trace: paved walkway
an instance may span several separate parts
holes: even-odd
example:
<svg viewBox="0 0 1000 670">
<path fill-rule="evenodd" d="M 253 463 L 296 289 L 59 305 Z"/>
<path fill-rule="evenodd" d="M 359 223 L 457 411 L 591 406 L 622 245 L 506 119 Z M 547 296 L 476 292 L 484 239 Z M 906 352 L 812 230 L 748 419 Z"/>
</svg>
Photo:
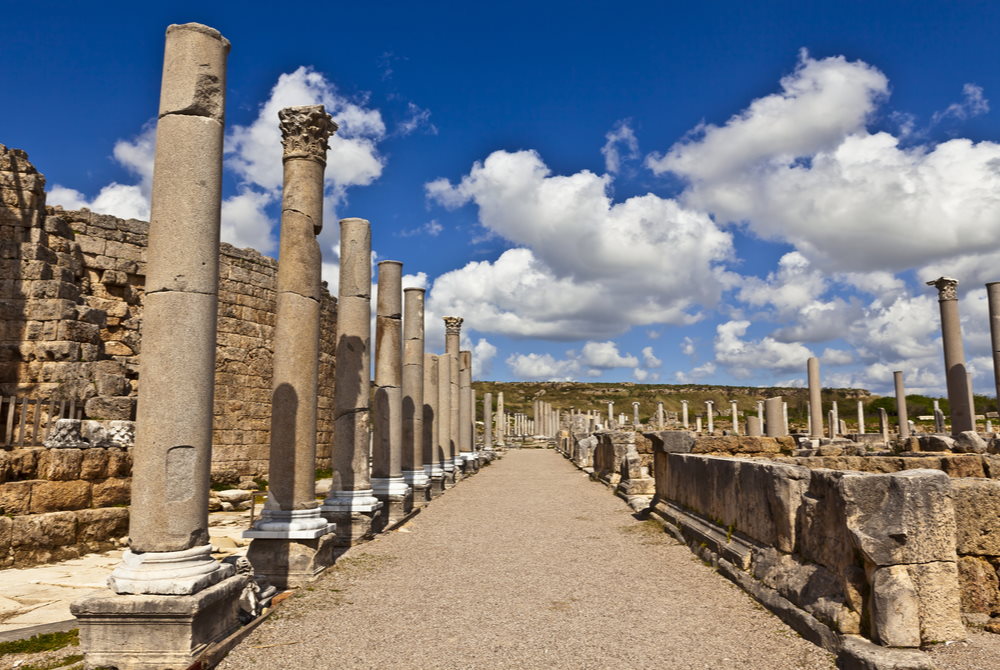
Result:
<svg viewBox="0 0 1000 670">
<path fill-rule="evenodd" d="M 833 669 L 832 656 L 804 640 L 651 523 L 636 521 L 625 504 L 551 450 L 515 450 L 432 503 L 407 526 L 351 550 L 312 586 L 299 591 L 230 654 L 219 670 L 366 668 L 704 668 Z"/>
</svg>

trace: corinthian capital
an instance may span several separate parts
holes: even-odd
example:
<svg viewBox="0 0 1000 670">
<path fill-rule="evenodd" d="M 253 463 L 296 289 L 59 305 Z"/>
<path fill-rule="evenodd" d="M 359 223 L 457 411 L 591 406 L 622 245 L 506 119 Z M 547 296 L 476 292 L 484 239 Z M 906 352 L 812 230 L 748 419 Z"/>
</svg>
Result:
<svg viewBox="0 0 1000 670">
<path fill-rule="evenodd" d="M 278 113 L 284 151 L 283 160 L 294 158 L 303 158 L 315 160 L 325 165 L 329 138 L 339 128 L 326 111 L 323 105 L 311 105 L 285 108 Z"/>
<path fill-rule="evenodd" d="M 459 317 L 447 316 L 443 318 L 445 325 L 446 334 L 453 334 L 455 335 L 460 334 L 461 327 L 463 322 L 463 318 Z"/>
<path fill-rule="evenodd" d="M 957 300 L 957 287 L 960 282 L 956 279 L 948 277 L 941 277 L 935 280 L 926 282 L 928 286 L 933 286 L 939 290 L 939 301 Z"/>
</svg>

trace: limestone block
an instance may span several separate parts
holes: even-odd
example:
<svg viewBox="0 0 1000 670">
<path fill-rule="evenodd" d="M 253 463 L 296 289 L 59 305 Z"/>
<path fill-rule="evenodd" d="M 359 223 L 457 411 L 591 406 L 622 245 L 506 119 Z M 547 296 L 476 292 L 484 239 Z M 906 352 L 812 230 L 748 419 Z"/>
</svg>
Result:
<svg viewBox="0 0 1000 670">
<path fill-rule="evenodd" d="M 48 438 L 45 442 L 45 446 L 50 449 L 67 448 L 77 449 L 83 446 L 83 441 L 81 429 L 81 421 L 77 419 L 58 419 L 55 424 Z"/>
<path fill-rule="evenodd" d="M 841 481 L 845 518 L 854 544 L 866 559 L 877 566 L 936 561 L 955 561 L 955 520 L 951 482 L 943 472 L 927 470 L 910 470 L 899 473 L 880 475 L 845 473 Z"/>
<path fill-rule="evenodd" d="M 959 583 L 961 595 L 961 607 L 963 612 L 991 614 L 1000 613 L 1000 580 L 994 567 L 984 559 L 973 556 L 960 556 L 958 562 Z"/>
<path fill-rule="evenodd" d="M 953 561 L 930 562 L 905 566 L 916 588 L 919 599 L 920 628 L 921 642 L 926 644 L 965 639 L 967 635 L 961 616 L 961 598 L 957 562 Z"/>
<path fill-rule="evenodd" d="M 127 508 L 121 507 L 114 507 L 110 508 L 86 509 L 76 512 L 77 523 L 76 530 L 76 543 L 85 545 L 92 550 L 100 543 L 109 542 L 127 535 L 129 514 Z"/>
<path fill-rule="evenodd" d="M 955 439 L 947 435 L 934 434 L 921 437 L 919 438 L 921 451 L 951 451 L 955 446 Z"/>
<path fill-rule="evenodd" d="M 83 458 L 83 450 L 76 448 L 64 448 L 62 449 L 49 449 L 40 454 L 36 472 L 39 479 L 64 481 L 69 480 L 77 480 L 80 476 L 81 466 Z"/>
<path fill-rule="evenodd" d="M 14 523 L 12 518 L 5 516 L 0 516 L 0 566 L 7 567 L 4 561 L 8 555 L 10 550 L 13 536 L 13 527 Z"/>
<path fill-rule="evenodd" d="M 961 555 L 1000 556 L 1000 488 L 1000 480 L 986 479 L 953 479 L 957 553 Z"/>
<path fill-rule="evenodd" d="M 120 396 L 96 396 L 87 400 L 85 407 L 85 415 L 94 419 L 107 420 L 129 420 L 133 419 L 135 403 L 135 398 Z"/>
<path fill-rule="evenodd" d="M 46 321 L 68 319 L 75 319 L 77 315 L 76 304 L 74 301 L 65 299 L 45 299 L 43 300 L 34 300 L 27 303 L 24 309 L 24 318 L 29 320 Z"/>
<path fill-rule="evenodd" d="M 108 477 L 107 479 L 93 483 L 91 492 L 93 505 L 95 507 L 108 507 L 114 505 L 124 505 L 129 503 L 130 499 L 130 488 L 131 480 L 127 478 Z"/>
<path fill-rule="evenodd" d="M 921 641 L 920 628 L 920 611 L 917 590 L 905 566 L 898 564 L 876 569 L 872 578 L 872 612 L 871 616 L 872 638 L 881 644 L 894 647 L 918 647 Z"/>
<path fill-rule="evenodd" d="M 31 496 L 29 512 L 33 514 L 38 514 L 61 511 L 82 509 L 90 506 L 91 500 L 91 483 L 84 481 L 36 481 L 31 488 Z"/>
<path fill-rule="evenodd" d="M 960 453 L 969 453 L 982 454 L 987 452 L 987 444 L 979 434 L 974 431 L 964 431 L 955 436 L 954 451 Z"/>
<path fill-rule="evenodd" d="M 695 441 L 693 433 L 686 431 L 657 431 L 645 433 L 646 437 L 650 440 L 655 450 L 667 453 L 690 453 L 694 446 Z"/>
<path fill-rule="evenodd" d="M 79 479 L 88 480 L 102 479 L 109 476 L 108 471 L 109 457 L 108 450 L 101 448 L 84 450 L 80 468 Z"/>
<path fill-rule="evenodd" d="M 76 513 L 71 511 L 63 511 L 53 513 L 24 516 L 16 516 L 13 521 L 11 547 L 50 547 L 74 544 L 76 535 Z"/>
<path fill-rule="evenodd" d="M 763 453 L 777 454 L 782 451 L 782 444 L 777 438 L 769 437 L 727 436 L 707 436 L 695 438 L 695 443 L 692 449 L 692 453 L 728 453 L 735 454 L 752 453 L 756 454 Z"/>
<path fill-rule="evenodd" d="M 99 340 L 100 327 L 97 324 L 87 323 L 75 320 L 59 321 L 56 338 L 60 340 L 95 343 Z"/>
<path fill-rule="evenodd" d="M 112 448 L 108 448 L 108 476 L 113 477 L 128 477 L 131 473 L 131 463 L 132 465 L 131 455 L 126 449 Z"/>
<path fill-rule="evenodd" d="M 940 460 L 940 469 L 953 478 L 963 478 L 972 477 L 981 478 L 986 477 L 983 456 L 977 453 L 966 453 L 962 454 L 944 456 Z"/>
<path fill-rule="evenodd" d="M 807 489 L 803 497 L 797 520 L 796 552 L 805 559 L 824 566 L 837 574 L 846 575 L 855 562 L 854 549 L 847 530 L 843 498 L 840 491 L 840 485 L 845 473 L 831 470 L 817 470 L 811 472 Z"/>
<path fill-rule="evenodd" d="M 0 485 L 0 515 L 23 515 L 29 513 L 31 493 L 31 488 L 36 481 L 32 480 L 25 481 L 7 482 Z"/>
</svg>

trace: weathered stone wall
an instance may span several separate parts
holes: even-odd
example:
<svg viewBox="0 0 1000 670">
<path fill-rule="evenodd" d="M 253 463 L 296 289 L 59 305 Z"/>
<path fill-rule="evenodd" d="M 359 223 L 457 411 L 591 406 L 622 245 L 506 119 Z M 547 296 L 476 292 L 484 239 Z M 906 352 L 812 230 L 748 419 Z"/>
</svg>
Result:
<svg viewBox="0 0 1000 670">
<path fill-rule="evenodd" d="M 0 451 L 0 568 L 28 566 L 78 557 L 86 553 L 111 549 L 127 534 L 131 459 L 129 450 L 117 447 L 78 449 L 50 449 L 39 447 Z"/>
<path fill-rule="evenodd" d="M 21 152 L 0 146 L 0 334 L 0 394 L 73 400 L 83 405 L 86 419 L 132 419 L 139 378 L 140 327 L 144 290 L 147 223 L 81 211 L 66 212 L 45 207 L 44 179 Z M 274 326 L 276 261 L 249 249 L 240 250 L 223 243 L 221 251 L 215 419 L 213 443 L 213 479 L 234 484 L 241 478 L 266 476 L 269 440 L 272 337 Z M 328 467 L 332 440 L 332 409 L 336 299 L 323 292 L 322 315 L 317 467 Z"/>
</svg>

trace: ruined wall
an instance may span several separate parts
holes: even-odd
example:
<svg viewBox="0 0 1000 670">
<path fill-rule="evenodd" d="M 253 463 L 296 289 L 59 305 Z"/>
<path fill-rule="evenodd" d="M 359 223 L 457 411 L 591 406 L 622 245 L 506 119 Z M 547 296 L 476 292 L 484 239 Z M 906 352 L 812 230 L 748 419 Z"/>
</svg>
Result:
<svg viewBox="0 0 1000 670">
<path fill-rule="evenodd" d="M 83 405 L 86 419 L 132 419 L 139 380 L 140 336 L 148 223 L 92 213 L 45 208 L 44 177 L 29 163 L 25 153 L 0 145 L 0 368 L 0 394 L 75 400 Z M 235 484 L 241 478 L 266 476 L 269 438 L 272 337 L 274 329 L 276 261 L 249 249 L 240 250 L 223 243 L 221 251 L 215 418 L 213 442 L 213 479 Z M 321 308 L 322 316 L 317 467 L 328 467 L 332 440 L 332 418 L 336 313 L 336 300 L 324 291 Z"/>
</svg>

